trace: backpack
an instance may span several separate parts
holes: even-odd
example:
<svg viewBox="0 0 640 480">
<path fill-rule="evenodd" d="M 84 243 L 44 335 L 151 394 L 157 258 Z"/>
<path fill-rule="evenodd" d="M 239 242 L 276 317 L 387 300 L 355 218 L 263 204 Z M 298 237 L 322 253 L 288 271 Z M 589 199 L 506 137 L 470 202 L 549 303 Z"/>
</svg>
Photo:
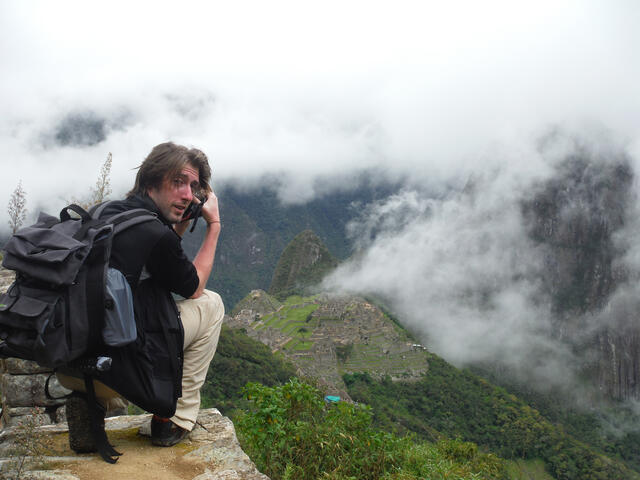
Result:
<svg viewBox="0 0 640 480">
<path fill-rule="evenodd" d="M 145 209 L 130 210 L 105 219 L 98 218 L 106 204 L 102 204 L 90 214 L 79 206 L 72 204 L 62 210 L 59 218 L 42 213 L 35 224 L 17 231 L 6 244 L 3 266 L 16 272 L 16 279 L 0 300 L 0 356 L 21 358 L 34 361 L 46 367 L 58 368 L 84 356 L 98 353 L 104 345 L 122 346 L 135 340 L 135 324 L 131 292 L 123 274 L 108 267 L 113 237 L 131 226 L 157 219 L 156 215 Z M 79 218 L 71 218 L 69 211 L 77 213 Z"/>
<path fill-rule="evenodd" d="M 15 357 L 32 361 L 54 369 L 70 369 L 82 372 L 88 396 L 92 431 L 98 451 L 105 460 L 113 464 L 117 460 L 112 457 L 119 455 L 108 442 L 93 389 L 93 379 L 110 369 L 113 360 L 105 354 L 110 350 L 116 353 L 134 344 L 139 335 L 134 315 L 131 290 L 122 272 L 108 267 L 113 237 L 135 224 L 158 220 L 155 214 L 143 208 L 122 212 L 105 218 L 99 218 L 110 202 L 106 202 L 88 211 L 74 204 L 65 207 L 58 218 L 42 213 L 35 224 L 18 230 L 6 244 L 3 266 L 16 272 L 16 280 L 0 298 L 0 357 Z M 148 395 L 167 394 L 163 381 L 160 388 L 155 387 L 155 380 L 150 372 L 140 372 L 140 376 L 144 378 L 143 393 L 137 392 L 134 384 L 132 396 L 148 406 L 154 402 L 144 396 Z M 130 354 L 119 355 L 121 369 L 125 361 L 127 369 L 135 372 L 137 367 Z M 166 335 L 157 343 L 170 342 L 170 351 L 174 351 L 182 336 L 170 340 Z M 167 401 L 174 411 L 177 398 L 174 390 Z M 172 370 L 172 386 L 175 386 L 178 367 Z M 177 383 L 181 381 L 181 364 L 178 377 Z M 69 211 L 77 213 L 77 217 L 72 217 Z M 116 371 L 111 376 L 119 379 Z"/>
</svg>

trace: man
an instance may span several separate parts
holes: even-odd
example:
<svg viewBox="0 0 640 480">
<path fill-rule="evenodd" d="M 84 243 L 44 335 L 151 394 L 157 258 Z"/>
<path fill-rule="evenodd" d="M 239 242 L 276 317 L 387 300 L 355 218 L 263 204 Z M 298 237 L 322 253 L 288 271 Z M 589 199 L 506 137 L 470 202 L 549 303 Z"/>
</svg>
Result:
<svg viewBox="0 0 640 480">
<path fill-rule="evenodd" d="M 209 185 L 211 172 L 206 155 L 200 151 L 169 142 L 155 146 L 139 168 L 134 186 L 125 200 L 111 203 L 101 216 L 106 217 L 119 212 L 142 208 L 157 213 L 159 221 L 145 222 L 125 230 L 114 238 L 110 262 L 110 266 L 123 272 L 132 289 L 138 328 L 163 316 L 172 317 L 174 310 L 184 330 L 182 356 L 182 385 L 174 416 L 166 419 L 154 414 L 151 425 L 152 443 L 161 446 L 171 446 L 181 441 L 194 427 L 200 404 L 200 389 L 205 380 L 209 364 L 215 352 L 224 314 L 224 306 L 218 294 L 204 289 L 212 269 L 221 226 L 217 199 Z M 136 344 L 124 349 L 114 349 L 109 353 L 114 359 L 114 368 L 94 383 L 98 400 L 108 409 L 118 405 L 119 394 L 127 398 L 127 386 L 140 381 L 134 375 L 136 369 L 125 367 L 135 357 L 148 362 L 151 370 L 174 361 L 167 352 L 153 350 L 152 332 L 141 342 L 139 332 Z M 192 262 L 187 258 L 181 246 L 181 238 L 191 223 L 190 207 L 197 205 L 206 224 L 206 231 L 201 246 Z M 67 405 L 71 446 L 77 451 L 91 450 L 76 442 L 74 447 L 73 431 L 80 429 L 72 399 Z M 85 391 L 78 379 L 59 374 L 60 382 L 68 388 L 78 391 Z M 136 351 L 142 344 L 151 349 L 143 355 Z M 185 297 L 175 303 L 170 293 Z"/>
</svg>

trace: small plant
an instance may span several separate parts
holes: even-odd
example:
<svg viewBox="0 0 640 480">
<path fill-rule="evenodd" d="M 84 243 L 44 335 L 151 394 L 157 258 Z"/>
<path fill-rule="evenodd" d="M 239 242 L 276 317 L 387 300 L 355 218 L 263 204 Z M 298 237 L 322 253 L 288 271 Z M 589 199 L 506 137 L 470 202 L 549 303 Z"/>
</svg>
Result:
<svg viewBox="0 0 640 480">
<path fill-rule="evenodd" d="M 109 195 L 112 191 L 110 185 L 110 175 L 112 163 L 112 153 L 109 151 L 107 158 L 101 168 L 99 176 L 95 186 L 92 190 L 92 203 L 97 204 L 103 202 Z"/>
<path fill-rule="evenodd" d="M 26 217 L 27 210 L 26 207 L 26 193 L 22 186 L 22 181 L 20 180 L 17 186 L 11 195 L 7 210 L 9 217 L 9 226 L 14 234 L 22 225 Z"/>
<path fill-rule="evenodd" d="M 17 480 L 23 477 L 27 466 L 38 466 L 42 464 L 45 456 L 52 446 L 50 436 L 40 430 L 39 427 L 43 424 L 42 419 L 43 409 L 39 407 L 34 407 L 28 416 L 18 422 L 13 433 L 13 448 L 11 452 L 11 458 L 7 470 L 0 473 L 0 479 L 5 480 Z"/>
<path fill-rule="evenodd" d="M 89 197 L 81 198 L 74 197 L 67 203 L 74 203 L 87 210 L 91 207 L 105 201 L 112 191 L 111 189 L 110 176 L 112 164 L 112 154 L 109 152 L 105 161 L 101 167 L 95 186 L 91 188 Z"/>
</svg>

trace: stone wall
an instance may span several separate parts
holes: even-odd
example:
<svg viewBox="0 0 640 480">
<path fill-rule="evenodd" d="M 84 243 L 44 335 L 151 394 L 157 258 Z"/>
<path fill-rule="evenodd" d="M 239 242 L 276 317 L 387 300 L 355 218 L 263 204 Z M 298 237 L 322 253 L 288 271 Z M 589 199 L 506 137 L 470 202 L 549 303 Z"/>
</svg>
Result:
<svg viewBox="0 0 640 480">
<path fill-rule="evenodd" d="M 56 400 L 48 398 L 45 393 L 45 386 L 47 379 L 51 376 L 49 383 L 49 392 L 53 398 L 62 397 L 71 392 L 61 386 L 51 370 L 41 367 L 37 363 L 18 359 L 11 358 L 0 361 L 0 367 L 2 371 L 0 384 L 2 403 L 2 414 L 1 421 L 3 427 L 16 425 L 25 416 L 37 416 L 39 424 L 48 424 L 65 421 L 64 398 Z"/>
</svg>

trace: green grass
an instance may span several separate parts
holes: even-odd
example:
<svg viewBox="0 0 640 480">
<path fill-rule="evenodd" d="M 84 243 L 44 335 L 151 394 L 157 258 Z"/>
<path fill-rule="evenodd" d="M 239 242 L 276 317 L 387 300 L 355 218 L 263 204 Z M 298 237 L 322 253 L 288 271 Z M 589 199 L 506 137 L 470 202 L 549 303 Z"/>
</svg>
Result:
<svg viewBox="0 0 640 480">
<path fill-rule="evenodd" d="M 509 479 L 512 480 L 555 480 L 545 469 L 545 465 L 543 461 L 538 459 L 536 460 L 524 460 L 521 459 L 517 460 L 512 460 L 506 461 L 506 471 Z"/>
<path fill-rule="evenodd" d="M 306 321 L 312 313 L 320 306 L 316 304 L 312 304 L 300 307 L 296 306 L 284 310 L 276 317 L 269 320 L 266 324 L 270 327 L 279 329 L 288 334 L 296 330 L 300 327 L 304 327 L 310 329 L 314 329 L 316 322 L 311 323 Z"/>
<path fill-rule="evenodd" d="M 306 341 L 294 338 L 285 344 L 283 348 L 290 351 L 307 351 L 311 349 L 315 342 Z"/>
<path fill-rule="evenodd" d="M 293 295 L 293 296 L 288 297 L 284 303 L 285 306 L 290 306 L 297 305 L 303 303 L 304 303 L 305 299 L 301 296 L 297 295 Z"/>
<path fill-rule="evenodd" d="M 313 331 L 308 329 L 306 331 L 302 331 L 298 330 L 296 333 L 296 336 L 303 339 L 307 339 L 311 337 L 313 335 Z M 305 327 L 300 327 L 303 328 Z"/>
<path fill-rule="evenodd" d="M 306 351 L 311 349 L 314 343 L 315 342 L 303 341 L 299 341 L 295 346 L 295 350 L 302 351 Z"/>
</svg>

